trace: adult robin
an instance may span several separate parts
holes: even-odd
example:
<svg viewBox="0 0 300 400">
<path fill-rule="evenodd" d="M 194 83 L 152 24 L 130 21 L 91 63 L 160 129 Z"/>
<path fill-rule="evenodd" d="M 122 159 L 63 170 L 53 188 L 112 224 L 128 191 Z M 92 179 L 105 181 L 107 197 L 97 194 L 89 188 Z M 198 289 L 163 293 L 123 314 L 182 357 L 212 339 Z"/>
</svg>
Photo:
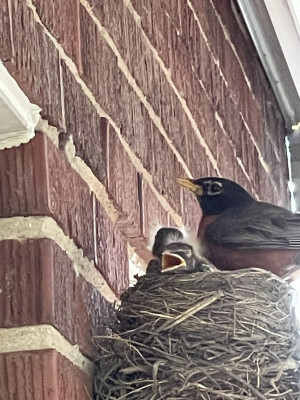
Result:
<svg viewBox="0 0 300 400">
<path fill-rule="evenodd" d="M 195 271 L 199 271 L 204 272 L 213 270 L 211 264 L 204 258 L 200 256 L 191 243 L 188 243 L 188 239 L 178 228 L 168 227 L 162 227 L 157 232 L 154 239 L 154 243 L 152 249 L 152 254 L 157 258 L 150 260 L 150 261 L 147 267 L 146 274 L 150 273 L 179 272 L 186 271 L 190 272 Z"/>
<path fill-rule="evenodd" d="M 293 275 L 293 279 L 300 263 L 300 215 L 294 214 L 286 209 L 269 203 L 257 201 L 244 189 L 236 183 L 227 179 L 216 177 L 207 177 L 199 179 L 180 178 L 177 183 L 190 190 L 195 194 L 202 210 L 202 217 L 200 222 L 197 236 L 205 248 L 203 255 L 218 268 L 222 270 L 231 270 L 256 267 L 268 270 L 281 277 Z"/>
</svg>

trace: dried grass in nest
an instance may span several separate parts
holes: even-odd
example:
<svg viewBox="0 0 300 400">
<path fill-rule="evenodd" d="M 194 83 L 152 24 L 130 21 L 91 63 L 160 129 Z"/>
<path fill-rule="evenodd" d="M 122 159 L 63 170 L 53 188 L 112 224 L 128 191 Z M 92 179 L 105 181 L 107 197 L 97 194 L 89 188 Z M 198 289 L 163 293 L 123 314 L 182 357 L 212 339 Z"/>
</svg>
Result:
<svg viewBox="0 0 300 400">
<path fill-rule="evenodd" d="M 101 353 L 95 378 L 96 400 L 128 399 L 133 400 L 228 399 L 300 399 L 299 383 L 298 348 L 298 334 L 292 311 L 292 291 L 289 285 L 270 273 L 256 268 L 231 272 L 193 273 L 146 275 L 139 278 L 137 284 L 122 296 L 122 303 L 117 312 L 117 322 L 112 337 L 97 337 L 97 343 Z"/>
</svg>

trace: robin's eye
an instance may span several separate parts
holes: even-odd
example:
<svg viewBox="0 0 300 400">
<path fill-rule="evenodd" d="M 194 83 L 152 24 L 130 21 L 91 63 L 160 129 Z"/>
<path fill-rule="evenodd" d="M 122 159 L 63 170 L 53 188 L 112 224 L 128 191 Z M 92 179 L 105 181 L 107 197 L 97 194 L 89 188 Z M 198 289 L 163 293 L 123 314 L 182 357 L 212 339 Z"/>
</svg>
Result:
<svg viewBox="0 0 300 400">
<path fill-rule="evenodd" d="M 211 184 L 209 189 L 208 194 L 213 195 L 217 194 L 221 192 L 222 192 L 223 188 L 221 183 L 220 182 L 216 182 Z"/>
</svg>

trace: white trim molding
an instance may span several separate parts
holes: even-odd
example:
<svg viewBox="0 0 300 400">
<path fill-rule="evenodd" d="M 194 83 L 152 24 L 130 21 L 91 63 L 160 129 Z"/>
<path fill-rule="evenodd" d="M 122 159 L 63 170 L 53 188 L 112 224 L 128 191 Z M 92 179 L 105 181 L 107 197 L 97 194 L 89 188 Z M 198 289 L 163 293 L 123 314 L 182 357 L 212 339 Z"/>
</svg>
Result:
<svg viewBox="0 0 300 400">
<path fill-rule="evenodd" d="M 0 149 L 8 148 L 19 145 L 23 143 L 27 143 L 35 134 L 34 130 L 39 120 L 41 110 L 37 105 L 31 104 L 29 100 L 9 73 L 3 64 L 0 59 Z"/>
<path fill-rule="evenodd" d="M 286 122 L 288 133 L 292 133 L 292 126 L 300 122 L 300 71 L 299 67 L 300 39 L 298 27 L 295 22 L 298 18 L 299 6 L 295 7 L 299 0 L 255 0 L 251 1 L 247 0 L 237 0 L 248 29 L 270 82 Z"/>
<path fill-rule="evenodd" d="M 300 212 L 300 70 L 299 65 L 300 43 L 300 0 L 237 0 L 238 4 L 263 66 L 268 77 L 286 123 L 288 138 L 286 141 L 287 145 L 287 149 L 290 180 L 288 187 L 291 195 L 291 207 L 293 211 Z"/>
</svg>

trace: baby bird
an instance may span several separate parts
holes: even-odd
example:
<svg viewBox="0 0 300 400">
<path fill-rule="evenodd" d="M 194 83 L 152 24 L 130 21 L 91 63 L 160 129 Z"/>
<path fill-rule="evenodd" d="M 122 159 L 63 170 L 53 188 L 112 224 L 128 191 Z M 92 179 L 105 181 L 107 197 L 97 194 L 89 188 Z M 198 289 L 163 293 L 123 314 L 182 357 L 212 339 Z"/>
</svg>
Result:
<svg viewBox="0 0 300 400">
<path fill-rule="evenodd" d="M 150 261 L 147 267 L 146 273 L 154 273 L 179 272 L 186 271 L 190 272 L 195 271 L 200 271 L 204 272 L 208 271 L 212 271 L 214 267 L 203 257 L 199 255 L 194 246 L 189 241 L 182 231 L 177 228 L 169 227 L 163 227 L 158 230 L 155 236 L 154 243 L 152 249 L 152 253 L 156 258 Z"/>
</svg>

